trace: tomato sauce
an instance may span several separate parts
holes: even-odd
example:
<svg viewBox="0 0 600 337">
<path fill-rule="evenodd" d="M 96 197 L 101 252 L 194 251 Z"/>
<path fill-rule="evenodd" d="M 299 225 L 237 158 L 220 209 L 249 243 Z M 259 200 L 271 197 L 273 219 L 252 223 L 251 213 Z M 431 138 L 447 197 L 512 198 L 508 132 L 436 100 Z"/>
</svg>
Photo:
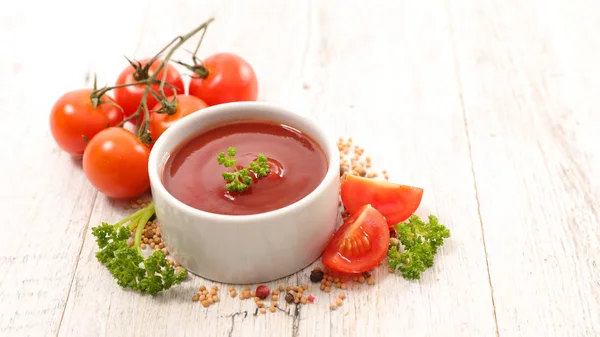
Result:
<svg viewBox="0 0 600 337">
<path fill-rule="evenodd" d="M 315 189 L 326 175 L 328 164 L 326 155 L 317 143 L 299 130 L 286 125 L 266 122 L 241 122 L 220 126 L 205 132 L 193 138 L 174 152 L 166 163 L 163 175 L 163 183 L 168 192 L 182 202 L 197 209 L 218 214 L 235 215 L 245 215 L 256 214 L 274 210 L 287 206 L 303 198 Z M 226 168 L 217 162 L 217 157 L 220 152 L 227 152 L 228 147 L 235 147 L 237 152 L 235 157 L 238 168 L 248 167 L 250 162 L 256 159 L 259 153 L 267 157 L 271 171 L 268 176 L 254 180 L 243 193 L 230 192 L 225 188 L 226 183 L 222 176 L 223 172 L 234 172 L 233 168 Z"/>
</svg>

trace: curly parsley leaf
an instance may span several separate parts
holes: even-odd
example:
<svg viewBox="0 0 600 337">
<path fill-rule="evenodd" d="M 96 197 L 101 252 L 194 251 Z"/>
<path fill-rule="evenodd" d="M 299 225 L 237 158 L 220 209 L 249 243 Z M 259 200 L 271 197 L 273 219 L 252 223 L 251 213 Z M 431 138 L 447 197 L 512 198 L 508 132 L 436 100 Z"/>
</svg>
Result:
<svg viewBox="0 0 600 337">
<path fill-rule="evenodd" d="M 99 226 L 92 228 L 92 232 L 100 249 L 96 254 L 97 260 L 105 266 L 116 280 L 119 286 L 154 295 L 163 290 L 169 289 L 174 285 L 179 284 L 187 277 L 186 269 L 175 270 L 168 262 L 162 250 L 157 250 L 146 259 L 142 254 L 140 246 L 143 229 L 148 221 L 154 214 L 154 203 L 151 204 L 114 225 L 103 223 Z M 136 228 L 134 243 L 131 247 L 127 241 L 132 228 Z M 126 222 L 130 225 L 125 226 Z"/>
<path fill-rule="evenodd" d="M 445 239 L 450 238 L 450 230 L 440 223 L 435 215 L 429 215 L 427 224 L 416 215 L 413 215 L 409 218 L 407 223 L 399 223 L 394 227 L 398 233 L 398 245 L 392 244 L 388 251 L 388 261 L 391 269 L 400 271 L 403 277 L 413 280 L 419 280 L 422 272 L 434 265 L 434 258 L 437 253 L 439 247 L 443 245 Z M 400 245 L 404 248 L 400 251 Z"/>
<path fill-rule="evenodd" d="M 236 149 L 233 147 L 228 147 L 226 155 L 225 152 L 220 152 L 217 157 L 218 164 L 228 168 L 233 166 L 234 172 L 223 172 L 222 175 L 226 183 L 226 189 L 232 191 L 240 193 L 246 190 L 253 181 L 252 177 L 249 175 L 251 170 L 257 178 L 261 178 L 267 175 L 270 171 L 267 158 L 260 153 L 255 160 L 250 162 L 249 167 L 238 169 L 236 165 L 237 159 L 234 158 L 236 154 Z"/>
</svg>

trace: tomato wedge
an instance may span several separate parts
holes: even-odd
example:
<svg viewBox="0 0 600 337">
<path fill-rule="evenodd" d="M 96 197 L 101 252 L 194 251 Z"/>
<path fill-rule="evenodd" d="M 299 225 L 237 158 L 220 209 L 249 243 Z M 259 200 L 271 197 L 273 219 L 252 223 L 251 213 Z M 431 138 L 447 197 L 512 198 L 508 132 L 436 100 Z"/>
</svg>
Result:
<svg viewBox="0 0 600 337">
<path fill-rule="evenodd" d="M 346 210 L 352 214 L 358 211 L 363 205 L 370 204 L 382 214 L 386 219 L 389 227 L 393 226 L 405 220 L 414 213 L 421 203 L 423 192 L 422 188 L 397 184 L 381 180 L 378 180 L 351 175 L 347 175 L 341 184 L 341 198 Z"/>
<path fill-rule="evenodd" d="M 356 212 L 350 215 L 332 237 L 326 247 L 322 256 L 322 262 L 329 268 L 336 271 L 344 273 L 359 273 L 371 270 L 378 266 L 382 260 L 386 257 L 389 245 L 390 237 L 389 230 L 385 218 L 372 206 L 367 204 L 363 206 Z"/>
</svg>

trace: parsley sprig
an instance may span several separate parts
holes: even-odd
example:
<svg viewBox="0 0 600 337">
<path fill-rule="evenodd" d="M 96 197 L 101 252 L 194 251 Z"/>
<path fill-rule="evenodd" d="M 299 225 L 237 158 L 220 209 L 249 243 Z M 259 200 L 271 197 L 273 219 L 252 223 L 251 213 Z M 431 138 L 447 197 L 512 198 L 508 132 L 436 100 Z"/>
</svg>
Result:
<svg viewBox="0 0 600 337">
<path fill-rule="evenodd" d="M 427 224 L 416 215 L 413 215 L 409 218 L 407 223 L 403 222 L 396 225 L 395 228 L 398 233 L 398 239 L 394 238 L 390 240 L 391 245 L 388 251 L 388 261 L 391 269 L 400 271 L 404 278 L 409 279 L 416 280 L 420 279 L 421 273 L 434 264 L 434 258 L 437 253 L 439 247 L 443 245 L 445 239 L 450 237 L 450 230 L 440 223 L 435 215 L 429 215 Z M 401 244 L 404 250 L 399 249 Z"/>
<path fill-rule="evenodd" d="M 114 225 L 103 223 L 99 226 L 92 228 L 92 232 L 100 249 L 96 254 L 97 259 L 109 270 L 112 276 L 116 279 L 119 286 L 154 295 L 173 286 L 182 282 L 187 277 L 187 272 L 184 268 L 178 271 L 169 264 L 162 250 L 157 250 L 147 258 L 142 255 L 141 244 L 142 233 L 146 223 L 153 216 L 155 211 L 154 204 L 152 203 L 146 207 L 136 212 Z M 133 247 L 128 245 L 129 234 L 136 227 Z"/>
<path fill-rule="evenodd" d="M 255 174 L 257 178 L 261 178 L 267 175 L 270 171 L 267 158 L 259 153 L 256 160 L 250 162 L 249 167 L 238 169 L 236 165 L 237 159 L 234 158 L 236 154 L 236 149 L 230 146 L 227 150 L 227 156 L 224 152 L 220 152 L 217 157 L 218 164 L 228 168 L 233 166 L 234 172 L 223 172 L 222 175 L 226 183 L 227 190 L 241 193 L 246 190 L 253 181 L 252 177 L 250 175 L 250 170 Z"/>
</svg>

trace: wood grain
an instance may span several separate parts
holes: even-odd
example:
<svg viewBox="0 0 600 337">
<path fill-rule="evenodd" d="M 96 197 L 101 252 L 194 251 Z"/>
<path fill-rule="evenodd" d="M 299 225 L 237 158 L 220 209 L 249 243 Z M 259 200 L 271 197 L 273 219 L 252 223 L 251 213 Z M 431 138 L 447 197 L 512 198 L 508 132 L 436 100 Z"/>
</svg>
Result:
<svg viewBox="0 0 600 337">
<path fill-rule="evenodd" d="M 599 28 L 597 3 L 581 1 L 572 3 L 563 2 L 509 1 L 496 5 L 460 1 L 450 3 L 454 40 L 472 149 L 472 153 L 500 335 L 513 336 L 596 336 L 600 334 L 599 240 L 600 154 L 597 149 L 598 137 L 596 133 L 600 120 L 597 110 L 600 99 L 598 95 L 600 67 L 597 62 L 600 45 L 591 32 Z"/>
<path fill-rule="evenodd" d="M 141 1 L 105 0 L 100 7 L 93 1 L 60 0 L 46 3 L 31 0 L 6 3 L 0 13 L 0 109 L 4 117 L 0 132 L 6 139 L 0 168 L 0 211 L 6 217 L 0 224 L 6 239 L 0 249 L 0 336 L 164 336 L 169 335 L 246 336 L 600 336 L 600 289 L 599 248 L 600 154 L 597 149 L 600 99 L 600 45 L 594 34 L 600 29 L 599 5 L 590 0 L 561 1 L 511 0 L 502 2 L 444 1 L 300 1 Z M 101 84 L 112 84 L 125 64 L 124 56 L 145 57 L 213 15 L 215 19 L 201 47 L 201 56 L 220 51 L 238 52 L 252 64 L 260 80 L 260 100 L 277 103 L 319 120 L 333 135 L 353 138 L 372 158 L 375 169 L 387 169 L 392 180 L 426 189 L 419 215 L 435 214 L 453 233 L 420 282 L 409 282 L 379 266 L 374 287 L 352 283 L 343 306 L 332 312 L 328 307 L 341 291 L 326 294 L 308 281 L 311 268 L 269 285 L 308 283 L 317 303 L 299 307 L 283 305 L 276 313 L 257 314 L 255 302 L 229 298 L 226 285 L 219 285 L 221 301 L 207 309 L 190 299 L 199 286 L 214 284 L 191 274 L 187 282 L 153 298 L 121 289 L 95 258 L 96 246 L 90 229 L 103 221 L 114 222 L 127 214 L 122 203 L 109 200 L 90 186 L 77 163 L 56 147 L 48 129 L 48 114 L 55 100 L 68 90 L 90 85 L 95 72 Z"/>
<path fill-rule="evenodd" d="M 109 336 L 129 328 L 141 334 L 151 333 L 161 335 L 173 327 L 184 326 L 186 333 L 196 334 L 201 331 L 213 335 L 328 335 L 369 334 L 375 325 L 381 335 L 391 335 L 399 330 L 409 335 L 420 333 L 482 336 L 494 334 L 493 312 L 462 116 L 458 99 L 445 12 L 440 1 L 437 11 L 431 12 L 429 6 L 368 7 L 355 2 L 356 10 L 348 12 L 332 11 L 343 6 L 342 2 L 323 4 L 291 2 L 274 6 L 241 5 L 229 16 L 219 15 L 232 5 L 226 2 L 214 7 L 217 20 L 210 29 L 202 49 L 212 51 L 227 49 L 242 53 L 254 66 L 261 79 L 261 99 L 280 103 L 317 118 L 332 132 L 353 137 L 371 152 L 375 161 L 403 182 L 421 185 L 427 189 L 422 216 L 434 211 L 450 227 L 456 239 L 449 242 L 435 268 L 426 274 L 421 282 L 408 282 L 380 267 L 376 276 L 379 282 L 378 287 L 356 286 L 347 291 L 348 299 L 345 306 L 333 312 L 328 308 L 339 292 L 323 293 L 311 286 L 311 291 L 317 298 L 317 304 L 255 318 L 255 304 L 227 298 L 225 289 L 221 289 L 222 302 L 207 310 L 189 300 L 200 284 L 212 284 L 195 277 L 178 289 L 153 299 L 122 291 L 95 260 L 95 244 L 88 232 L 60 335 L 81 335 L 90 329 Z M 193 20 L 183 17 L 166 30 L 150 29 L 142 38 L 140 56 L 157 48 L 160 41 L 191 27 Z M 404 25 L 382 34 L 400 15 L 412 11 L 439 23 L 422 39 L 416 39 L 408 32 L 422 29 L 426 21 L 406 18 Z M 124 214 L 113 211 L 106 199 L 98 197 L 91 224 L 108 219 L 116 220 Z M 344 29 L 353 25 L 365 11 L 379 20 L 355 32 Z M 308 269 L 281 282 L 298 284 L 308 281 Z M 398 313 L 410 313 L 412 323 L 397 327 Z M 257 22 L 252 18 L 276 12 L 278 20 Z M 386 145 L 399 144 L 394 149 L 400 156 L 388 156 L 384 151 Z M 452 191 L 455 195 L 452 201 L 435 197 Z M 233 22 L 249 29 L 239 30 L 227 29 Z M 390 116 L 388 124 L 370 116 Z M 195 13 L 195 8 L 188 3 L 182 12 Z M 470 302 L 457 312 L 452 310 L 466 300 Z M 390 39 L 404 48 L 391 48 Z M 401 164 L 409 158 L 418 165 Z M 469 270 L 469 279 L 465 278 L 463 270 Z M 377 138 L 377 134 L 386 134 L 386 139 Z M 456 184 L 447 183 L 452 175 Z M 423 135 L 435 135 L 433 141 Z M 359 49 L 354 42 L 362 41 Z M 82 320 L 94 323 L 82 325 Z"/>
</svg>

